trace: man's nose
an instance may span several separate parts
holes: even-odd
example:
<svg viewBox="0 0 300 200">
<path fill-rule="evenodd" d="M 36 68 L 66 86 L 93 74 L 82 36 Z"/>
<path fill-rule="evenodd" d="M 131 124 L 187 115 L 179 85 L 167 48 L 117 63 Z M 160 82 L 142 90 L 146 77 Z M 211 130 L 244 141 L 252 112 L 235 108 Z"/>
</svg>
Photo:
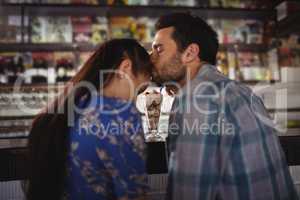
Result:
<svg viewBox="0 0 300 200">
<path fill-rule="evenodd" d="M 150 58 L 153 63 L 156 61 L 156 57 L 154 52 L 152 52 L 154 51 L 150 52 Z"/>
</svg>

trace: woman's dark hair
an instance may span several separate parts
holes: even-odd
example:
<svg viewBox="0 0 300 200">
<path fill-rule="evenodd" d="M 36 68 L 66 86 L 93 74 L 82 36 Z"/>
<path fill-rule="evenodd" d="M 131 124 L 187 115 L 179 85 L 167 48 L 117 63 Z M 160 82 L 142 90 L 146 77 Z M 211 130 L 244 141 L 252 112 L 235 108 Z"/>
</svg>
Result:
<svg viewBox="0 0 300 200">
<path fill-rule="evenodd" d="M 28 200 L 54 200 L 61 199 L 63 195 L 67 170 L 66 162 L 68 153 L 68 136 L 69 132 L 68 119 L 68 114 L 70 110 L 67 103 L 71 93 L 74 100 L 75 104 L 83 97 L 90 97 L 89 91 L 83 88 L 79 88 L 74 91 L 68 85 L 76 86 L 79 82 L 86 81 L 93 85 L 98 91 L 105 86 L 99 84 L 103 81 L 106 85 L 112 77 L 109 75 L 104 78 L 105 80 L 100 80 L 100 75 L 99 70 L 116 69 L 125 58 L 129 58 L 133 63 L 132 68 L 133 74 L 145 73 L 150 75 L 152 67 L 148 53 L 138 42 L 132 39 L 115 39 L 104 43 L 93 54 L 84 65 L 80 71 L 74 76 L 66 86 L 64 94 L 57 98 L 52 105 L 48 107 L 34 119 L 30 133 L 29 138 L 29 178 L 26 184 L 26 196 Z M 50 111 L 63 110 L 63 114 L 55 112 L 49 113 Z"/>
<path fill-rule="evenodd" d="M 192 43 L 198 44 L 200 48 L 199 57 L 202 61 L 208 62 L 212 64 L 216 64 L 216 56 L 219 47 L 217 34 L 206 22 L 199 17 L 186 13 L 174 13 L 168 14 L 160 17 L 155 26 L 157 30 L 170 27 L 174 27 L 174 31 L 172 37 L 176 43 L 179 51 L 183 51 Z"/>
</svg>

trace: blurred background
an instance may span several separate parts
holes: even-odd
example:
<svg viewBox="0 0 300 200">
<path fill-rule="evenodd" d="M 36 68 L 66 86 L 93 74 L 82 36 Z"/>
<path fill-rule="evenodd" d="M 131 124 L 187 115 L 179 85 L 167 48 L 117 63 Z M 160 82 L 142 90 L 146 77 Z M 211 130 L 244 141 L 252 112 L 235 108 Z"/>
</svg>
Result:
<svg viewBox="0 0 300 200">
<path fill-rule="evenodd" d="M 50 101 L 57 95 L 64 84 L 76 73 L 98 45 L 111 38 L 134 38 L 141 42 L 144 47 L 150 51 L 153 38 L 155 34 L 154 25 L 159 16 L 165 14 L 173 12 L 188 12 L 200 16 L 210 24 L 218 34 L 220 45 L 217 62 L 218 69 L 230 78 L 250 86 L 264 101 L 267 108 L 277 127 L 281 130 L 279 134 L 281 142 L 289 162 L 295 183 L 299 189 L 300 175 L 300 140 L 300 1 L 264 0 L 111 0 L 0 0 L 0 160 L 0 199 L 23 199 L 19 180 L 26 179 L 26 161 L 23 155 L 26 150 L 27 137 L 33 117 Z M 164 96 L 161 113 L 159 131 L 161 135 L 166 136 L 168 117 L 173 98 L 169 96 L 162 90 Z M 157 191 L 163 191 L 165 184 L 165 179 L 151 179 L 150 182 Z M 138 97 L 137 106 L 144 118 L 144 95 Z M 19 105 L 25 105 L 26 109 L 20 110 Z M 21 86 L 17 89 L 13 87 L 16 83 Z M 147 123 L 144 129 L 147 133 Z M 149 88 L 154 91 L 158 88 Z"/>
</svg>

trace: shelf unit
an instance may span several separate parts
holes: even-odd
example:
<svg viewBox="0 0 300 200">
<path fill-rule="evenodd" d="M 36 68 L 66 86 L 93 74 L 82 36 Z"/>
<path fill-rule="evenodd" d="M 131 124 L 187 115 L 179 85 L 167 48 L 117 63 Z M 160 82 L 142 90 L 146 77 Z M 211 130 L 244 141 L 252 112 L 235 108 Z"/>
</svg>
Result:
<svg viewBox="0 0 300 200">
<path fill-rule="evenodd" d="M 276 11 L 273 9 L 267 9 L 263 8 L 263 2 L 261 7 L 256 9 L 236 8 L 223 8 L 219 7 L 197 6 L 190 7 L 184 6 L 159 6 L 149 5 L 145 6 L 137 5 L 124 6 L 120 5 L 115 5 L 111 6 L 107 5 L 66 4 L 50 4 L 32 3 L 28 4 L 24 3 L 19 4 L 5 3 L 0 4 L 0 9 L 3 13 L 8 12 L 10 13 L 21 14 L 22 20 L 23 40 L 25 31 L 24 22 L 24 16 L 28 16 L 30 24 L 32 17 L 37 16 L 99 16 L 104 16 L 108 17 L 115 16 L 128 16 L 139 17 L 143 16 L 152 17 L 157 17 L 161 15 L 173 12 L 189 12 L 203 18 L 226 19 L 255 19 L 263 22 L 270 20 L 275 21 L 276 15 Z M 88 51 L 93 51 L 98 46 L 87 43 L 26 43 L 22 43 L 0 44 L 0 52 L 40 52 L 63 51 L 79 52 Z M 243 52 L 253 52 L 264 53 L 271 48 L 265 44 L 245 44 L 241 43 L 239 44 L 221 44 L 219 49 L 220 51 Z M 146 49 L 151 49 L 151 43 L 143 44 Z M 256 84 L 258 81 L 249 81 L 245 84 Z"/>
<path fill-rule="evenodd" d="M 140 5 L 132 5 L 128 6 L 118 5 L 97 5 L 75 4 L 53 4 L 31 3 L 14 3 L 2 3 L 0 6 L 0 11 L 4 14 L 8 13 L 22 16 L 22 41 L 24 41 L 25 28 L 24 25 L 25 21 L 24 16 L 28 16 L 30 24 L 32 17 L 37 16 L 98 16 L 104 16 L 108 17 L 117 16 L 128 16 L 139 17 L 143 16 L 152 17 L 157 17 L 164 14 L 175 12 L 188 12 L 206 19 L 210 18 L 219 19 L 253 19 L 262 21 L 275 20 L 276 14 L 275 10 L 271 9 L 258 8 L 254 9 L 244 8 L 226 8 L 202 6 L 195 6 L 191 7 L 185 6 L 173 6 L 151 5 L 144 6 Z M 54 51 L 93 51 L 97 46 L 90 44 L 63 43 L 56 44 L 58 43 L 28 43 L 20 42 L 22 43 L 0 44 L 0 52 L 14 52 L 19 51 L 23 52 Z M 219 50 L 222 51 L 238 51 L 265 52 L 270 48 L 264 44 L 221 44 Z M 151 44 L 144 44 L 145 49 L 151 49 Z"/>
<path fill-rule="evenodd" d="M 265 3 L 261 2 L 261 7 L 253 9 L 247 8 L 232 8 L 208 7 L 207 5 L 190 7 L 186 6 L 167 6 L 149 5 L 145 6 L 139 5 L 130 5 L 126 6 L 122 5 L 97 5 L 75 4 L 53 4 L 31 3 L 23 3 L 19 4 L 5 3 L 0 4 L 0 9 L 3 13 L 7 12 L 11 13 L 15 11 L 15 14 L 21 14 L 22 18 L 22 41 L 24 41 L 25 30 L 24 23 L 24 16 L 28 16 L 30 24 L 32 17 L 37 16 L 100 16 L 110 17 L 115 16 L 128 16 L 139 17 L 143 16 L 152 17 L 157 17 L 164 14 L 175 12 L 189 12 L 203 18 L 216 19 L 255 19 L 263 22 L 271 20 L 275 22 L 276 16 L 276 10 L 263 8 Z M 22 43 L 0 44 L 0 52 L 15 52 L 19 51 L 24 52 L 33 52 L 70 51 L 74 52 L 93 51 L 98 46 L 87 43 L 28 43 L 20 42 Z M 252 52 L 265 53 L 272 47 L 266 44 L 242 44 L 221 44 L 219 49 L 220 51 L 243 52 Z M 147 49 L 151 49 L 151 44 L 147 43 L 143 46 Z M 29 36 L 31 31 L 28 30 Z"/>
</svg>

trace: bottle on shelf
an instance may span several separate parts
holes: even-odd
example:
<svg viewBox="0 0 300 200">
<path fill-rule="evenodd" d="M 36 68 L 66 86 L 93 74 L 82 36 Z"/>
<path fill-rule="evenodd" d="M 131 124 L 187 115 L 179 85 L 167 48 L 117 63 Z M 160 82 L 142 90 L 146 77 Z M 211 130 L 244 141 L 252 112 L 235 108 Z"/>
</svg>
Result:
<svg viewBox="0 0 300 200">
<path fill-rule="evenodd" d="M 5 60 L 4 58 L 0 56 L 0 84 L 4 84 L 7 83 L 7 78 L 5 72 Z"/>
<path fill-rule="evenodd" d="M 73 63 L 67 59 L 63 59 L 65 58 L 58 60 L 57 59 L 56 70 L 56 82 L 65 82 L 69 80 L 73 77 L 75 73 Z"/>
<path fill-rule="evenodd" d="M 236 62 L 236 57 L 235 52 L 227 52 L 228 64 L 228 77 L 233 80 L 236 80 L 237 79 L 236 74 L 237 63 Z"/>
<path fill-rule="evenodd" d="M 224 75 L 228 76 L 228 74 L 229 72 L 227 59 L 226 52 L 218 52 L 217 57 L 217 66 L 218 70 L 222 72 Z"/>
<path fill-rule="evenodd" d="M 8 84 L 12 84 L 15 83 L 15 82 L 17 78 L 15 73 L 16 71 L 16 65 L 15 65 L 13 57 L 7 57 L 6 60 L 6 72 L 7 82 Z"/>
<path fill-rule="evenodd" d="M 1 56 L 0 57 L 0 83 L 5 84 L 14 84 L 16 81 L 21 79 L 21 82 L 22 84 L 24 80 L 23 75 L 24 71 L 24 67 L 22 57 L 18 54 L 12 54 L 8 53 L 8 54 Z"/>
<path fill-rule="evenodd" d="M 24 83 L 25 79 L 24 78 L 24 72 L 25 70 L 23 58 L 21 56 L 17 56 L 19 57 L 16 57 L 16 61 L 17 59 L 15 66 L 15 72 L 16 78 L 17 78 L 19 82 Z"/>
<path fill-rule="evenodd" d="M 45 71 L 48 67 L 47 61 L 45 59 L 41 58 L 37 58 L 33 60 L 33 69 L 37 70 L 34 72 L 36 72 L 31 78 L 31 83 L 47 83 L 47 76 L 43 76 L 40 72 L 41 68 L 42 70 L 44 69 Z"/>
</svg>

